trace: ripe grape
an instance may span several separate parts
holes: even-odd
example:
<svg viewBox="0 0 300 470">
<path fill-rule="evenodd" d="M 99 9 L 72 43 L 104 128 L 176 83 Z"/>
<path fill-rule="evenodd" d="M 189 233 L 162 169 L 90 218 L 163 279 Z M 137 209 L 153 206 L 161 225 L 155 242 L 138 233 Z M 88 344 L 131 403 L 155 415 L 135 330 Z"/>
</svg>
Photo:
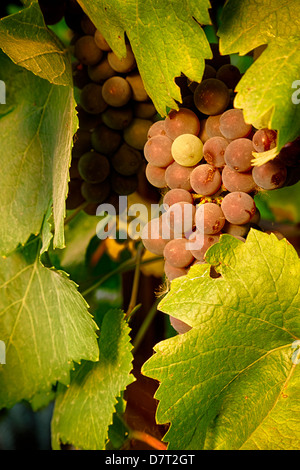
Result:
<svg viewBox="0 0 300 470">
<path fill-rule="evenodd" d="M 106 80 L 114 76 L 115 72 L 111 67 L 108 62 L 107 58 L 106 57 L 101 60 L 101 62 L 96 64 L 97 65 L 89 65 L 87 70 L 88 76 L 92 81 L 98 83 L 102 83 Z"/>
<path fill-rule="evenodd" d="M 244 119 L 243 115 L 243 111 L 240 109 L 229 109 L 222 114 L 219 122 L 220 130 L 224 137 L 228 139 L 236 139 L 240 138 L 245 137 L 250 134 L 252 128 L 251 124 L 247 124 Z"/>
<path fill-rule="evenodd" d="M 228 194 L 225 196 L 221 204 L 221 208 L 227 221 L 233 224 L 238 225 L 242 225 L 247 223 L 251 220 L 255 213 L 256 209 L 255 203 L 253 199 L 249 194 L 242 192 L 237 191 Z"/>
<path fill-rule="evenodd" d="M 155 136 L 156 135 L 166 135 L 165 124 L 165 120 L 160 120 L 155 122 L 150 126 L 150 127 L 147 134 L 147 139 L 149 139 Z"/>
<path fill-rule="evenodd" d="M 251 170 L 251 162 L 253 158 L 252 152 L 254 151 L 253 145 L 251 140 L 246 138 L 238 138 L 229 143 L 226 148 L 224 157 L 227 165 L 233 169 L 237 171 L 243 172 Z"/>
<path fill-rule="evenodd" d="M 110 184 L 108 180 L 106 180 L 101 183 L 95 184 L 88 183 L 84 181 L 81 186 L 81 191 L 82 195 L 87 202 L 92 203 L 97 203 L 99 204 L 105 201 L 105 200 L 109 195 L 111 189 Z"/>
<path fill-rule="evenodd" d="M 196 106 L 198 110 L 204 114 L 209 115 L 216 115 L 222 113 L 226 109 L 228 105 L 230 100 L 230 96 L 229 91 L 226 85 L 221 81 L 215 78 L 211 78 L 203 81 L 198 85 L 194 93 L 194 101 Z"/>
<path fill-rule="evenodd" d="M 143 159 L 140 151 L 131 147 L 127 144 L 123 143 L 116 153 L 111 157 L 111 162 L 115 170 L 120 174 L 126 176 L 130 176 L 137 173 L 142 164 Z"/>
<path fill-rule="evenodd" d="M 221 186 L 222 182 L 222 178 L 220 173 L 218 169 L 208 164 L 203 164 L 196 167 L 192 172 L 190 176 L 190 182 L 193 190 L 197 193 L 203 196 L 208 196 L 213 194 L 217 192 Z"/>
<path fill-rule="evenodd" d="M 287 170 L 285 166 L 279 161 L 272 160 L 260 166 L 256 166 L 253 168 L 252 175 L 255 182 L 260 188 L 267 190 L 271 190 L 279 188 L 283 186 L 286 180 L 287 174 Z"/>
<path fill-rule="evenodd" d="M 113 52 L 108 52 L 107 57 L 110 65 L 116 72 L 121 73 L 127 73 L 134 69 L 136 65 L 135 57 L 129 44 L 127 44 L 126 47 L 126 57 L 122 58 L 120 58 Z"/>
<path fill-rule="evenodd" d="M 172 142 L 173 142 L 170 138 L 165 135 L 157 135 L 149 139 L 148 139 L 144 146 L 144 155 L 147 161 L 153 165 L 165 168 L 174 161 L 172 155 L 171 150 Z"/>
<path fill-rule="evenodd" d="M 295 141 L 285 144 L 283 148 L 280 151 L 278 158 L 283 164 L 289 167 L 295 167 L 295 166 L 299 168 L 300 158 L 300 137 L 298 137 Z"/>
<path fill-rule="evenodd" d="M 214 235 L 221 231 L 225 223 L 225 218 L 222 209 L 217 204 L 213 203 L 205 203 L 198 206 L 195 217 L 196 227 L 199 232 L 209 235 Z"/>
<path fill-rule="evenodd" d="M 235 66 L 231 64 L 225 64 L 219 68 L 216 74 L 216 78 L 222 81 L 229 89 L 233 89 L 234 90 L 237 84 L 241 78 L 241 74 L 239 69 Z"/>
<path fill-rule="evenodd" d="M 186 167 L 190 167 L 194 166 L 202 160 L 203 154 L 203 144 L 201 140 L 196 136 L 192 134 L 183 134 L 177 137 L 176 137 L 172 144 L 171 151 L 173 159 L 179 164 Z"/>
<path fill-rule="evenodd" d="M 103 51 L 110 52 L 111 50 L 110 46 L 109 45 L 103 35 L 99 30 L 96 30 L 94 34 L 94 38 L 95 42 L 99 48 Z"/>
<path fill-rule="evenodd" d="M 161 216 L 151 220 L 143 227 L 141 238 L 143 243 L 146 249 L 152 253 L 158 255 L 162 255 L 165 247 L 169 241 L 169 239 L 165 237 L 165 233 L 163 233 L 163 225 Z"/>
<path fill-rule="evenodd" d="M 169 281 L 171 281 L 176 278 L 183 276 L 187 274 L 187 269 L 183 268 L 178 268 L 171 265 L 166 261 L 165 260 L 164 266 L 164 270 L 165 274 Z"/>
<path fill-rule="evenodd" d="M 90 82 L 88 71 L 87 67 L 82 64 L 78 62 L 76 62 L 72 64 L 72 72 L 73 82 L 74 86 L 80 89 L 81 89 Z"/>
<path fill-rule="evenodd" d="M 107 108 L 107 104 L 103 98 L 102 93 L 103 89 L 101 85 L 94 83 L 90 83 L 85 85 L 81 91 L 80 96 L 80 105 L 87 113 L 92 114 L 98 114 L 103 112 Z"/>
<path fill-rule="evenodd" d="M 191 330 L 191 327 L 184 322 L 172 316 L 170 316 L 170 322 L 172 326 L 178 334 L 183 334 Z"/>
<path fill-rule="evenodd" d="M 146 91 L 141 77 L 139 73 L 137 72 L 132 72 L 132 73 L 126 76 L 126 79 L 129 83 L 131 87 L 132 91 L 132 99 L 135 101 L 141 102 L 146 101 L 150 98 L 149 97 Z"/>
<path fill-rule="evenodd" d="M 179 202 L 172 205 L 167 211 L 165 215 L 166 221 L 167 224 L 173 233 L 177 236 L 181 236 L 191 231 L 194 225 L 194 221 L 196 209 L 194 205 L 190 203 L 184 202 Z"/>
<path fill-rule="evenodd" d="M 150 101 L 146 101 L 148 102 L 136 102 L 133 104 L 133 108 L 135 117 L 145 119 L 149 119 L 153 118 L 156 113 L 156 110 L 154 104 Z"/>
<path fill-rule="evenodd" d="M 86 35 L 81 37 L 76 41 L 74 53 L 79 62 L 85 65 L 94 65 L 98 63 L 102 59 L 103 55 L 103 51 L 98 47 L 94 40 L 94 36 Z"/>
<path fill-rule="evenodd" d="M 110 167 L 108 159 L 105 156 L 93 151 L 91 151 L 84 154 L 80 157 L 78 165 L 78 169 L 82 179 L 90 183 L 102 183 L 108 176 L 110 172 Z"/>
<path fill-rule="evenodd" d="M 131 97 L 132 92 L 131 88 L 129 84 L 123 77 L 119 76 L 113 76 L 105 81 L 102 87 L 102 96 L 105 102 L 109 105 L 115 107 L 119 107 L 123 106 L 127 104 Z"/>
<path fill-rule="evenodd" d="M 228 145 L 228 141 L 224 137 L 216 136 L 208 139 L 205 143 L 203 147 L 203 155 L 207 163 L 215 167 L 220 168 L 224 167 L 225 163 L 224 155 L 226 148 Z"/>
<path fill-rule="evenodd" d="M 116 131 L 108 127 L 103 124 L 101 124 L 95 128 L 91 135 L 91 142 L 94 149 L 98 152 L 105 155 L 109 155 L 113 153 L 117 150 L 121 143 L 122 139 L 121 135 Z"/>
<path fill-rule="evenodd" d="M 166 168 L 165 173 L 165 179 L 167 186 L 171 189 L 179 188 L 180 189 L 184 189 L 191 192 L 192 189 L 190 181 L 190 177 L 191 173 L 195 167 L 184 167 L 180 165 L 176 162 L 174 162 Z"/>
<path fill-rule="evenodd" d="M 149 129 L 152 124 L 152 121 L 138 118 L 134 118 L 130 124 L 123 132 L 123 137 L 126 143 L 139 150 L 143 150 L 144 146 L 147 141 L 147 137 Z"/>
<path fill-rule="evenodd" d="M 271 130 L 266 128 L 262 129 L 260 129 L 255 132 L 252 138 L 253 146 L 255 151 L 259 153 L 264 152 L 276 147 L 276 143 L 277 135 L 276 131 Z"/>
<path fill-rule="evenodd" d="M 222 114 L 218 114 L 220 115 L 210 116 L 208 116 L 208 117 L 205 124 L 205 131 L 208 137 L 211 138 L 217 136 L 224 137 L 220 130 L 220 118 Z"/>
<path fill-rule="evenodd" d="M 105 125 L 112 129 L 117 130 L 122 130 L 126 128 L 131 122 L 133 118 L 133 111 L 131 106 L 127 105 L 122 107 L 108 107 L 102 114 L 102 120 Z"/>
<path fill-rule="evenodd" d="M 158 167 L 149 163 L 148 163 L 145 170 L 146 177 L 150 184 L 158 188 L 163 188 L 167 185 L 165 176 L 166 172 L 165 168 Z"/>
<path fill-rule="evenodd" d="M 247 235 L 249 231 L 251 226 L 250 223 L 248 223 L 241 225 L 232 224 L 227 221 L 226 221 L 222 232 L 235 236 L 243 237 L 243 239 Z M 252 219 L 251 222 L 252 224 Z"/>
<path fill-rule="evenodd" d="M 194 258 L 190 251 L 186 248 L 188 243 L 187 239 L 183 238 L 176 238 L 169 241 L 166 245 L 163 252 L 164 257 L 166 262 L 175 267 L 180 268 L 185 268 L 189 266 L 193 262 Z"/>
<path fill-rule="evenodd" d="M 190 192 L 187 191 L 183 189 L 177 188 L 173 189 L 170 189 L 165 195 L 163 199 L 163 205 L 164 205 L 166 209 L 179 202 L 186 202 L 192 204 L 193 202 L 193 198 Z"/>
<path fill-rule="evenodd" d="M 138 178 L 136 174 L 128 176 L 125 176 L 114 172 L 111 177 L 111 185 L 114 192 L 120 195 L 129 195 L 135 192 L 138 186 Z"/>
<path fill-rule="evenodd" d="M 192 233 L 192 234 L 189 238 L 189 248 L 192 254 L 196 260 L 201 261 L 205 261 L 205 254 L 208 249 L 214 244 L 218 242 L 220 238 L 220 234 L 215 235 L 209 234 L 204 234 L 197 231 Z"/>
<path fill-rule="evenodd" d="M 249 193 L 257 189 L 257 186 L 252 176 L 252 171 L 246 172 L 238 172 L 226 165 L 222 172 L 222 181 L 224 186 L 228 191 L 232 192 L 239 191 Z"/>
<path fill-rule="evenodd" d="M 190 134 L 198 135 L 200 130 L 200 122 L 197 116 L 194 112 L 187 108 L 180 108 L 178 111 L 174 110 L 170 111 L 166 118 L 164 122 L 165 130 L 168 136 L 173 140 L 180 135 L 189 133 Z"/>
</svg>

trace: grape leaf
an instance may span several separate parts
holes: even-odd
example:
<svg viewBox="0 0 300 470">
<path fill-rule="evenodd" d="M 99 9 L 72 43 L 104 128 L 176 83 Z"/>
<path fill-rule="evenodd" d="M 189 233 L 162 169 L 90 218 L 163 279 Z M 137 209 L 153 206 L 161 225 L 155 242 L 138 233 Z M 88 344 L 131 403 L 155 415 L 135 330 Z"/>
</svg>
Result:
<svg viewBox="0 0 300 470">
<path fill-rule="evenodd" d="M 207 264 L 192 267 L 187 276 L 176 279 L 172 282 L 170 291 L 159 305 L 159 309 L 192 326 L 188 332 L 159 343 L 155 348 L 156 354 L 144 364 L 143 373 L 161 382 L 155 398 L 160 400 L 157 412 L 158 423 L 172 423 L 165 437 L 170 449 L 214 449 L 233 450 L 258 448 L 295 450 L 300 444 L 300 434 L 298 424 L 300 413 L 299 393 L 300 383 L 300 371 L 292 357 L 293 345 L 300 335 L 300 278 L 299 273 L 300 261 L 294 248 L 284 239 L 280 241 L 275 237 L 252 229 L 244 243 L 228 235 L 222 235 L 220 242 L 211 247 L 206 254 Z M 210 276 L 210 264 L 221 275 L 217 278 Z"/>
<path fill-rule="evenodd" d="M 96 332 L 97 326 L 88 311 L 86 302 L 78 292 L 75 284 L 69 280 L 65 273 L 46 268 L 41 264 L 37 255 L 39 247 L 33 239 L 23 250 L 19 250 L 6 259 L 0 259 L 0 331 L 1 339 L 6 343 L 6 365 L 0 366 L 0 407 L 10 407 L 22 399 L 29 400 L 37 393 L 48 392 L 57 380 L 67 384 L 73 361 L 78 362 L 84 359 L 92 361 L 98 360 L 99 353 Z"/>
<path fill-rule="evenodd" d="M 295 91 L 292 87 L 294 82 L 299 79 L 300 65 L 298 50 L 300 42 L 300 20 L 298 12 L 299 5 L 297 0 L 288 1 L 282 0 L 264 0 L 260 2 L 229 0 L 224 7 L 218 34 L 220 38 L 220 50 L 222 54 L 238 53 L 243 55 L 262 45 L 267 45 L 266 49 L 247 71 L 237 86 L 237 95 L 234 102 L 235 106 L 244 110 L 245 119 L 257 128 L 268 127 L 278 131 L 278 138 L 277 147 L 270 154 L 264 153 L 260 154 L 255 164 L 261 164 L 275 157 L 283 146 L 297 137 L 300 132 L 300 108 L 292 100 L 292 96 Z"/>
<path fill-rule="evenodd" d="M 77 126 L 77 120 L 72 88 L 53 85 L 21 67 L 16 66 L 10 59 L 1 52 L 0 57 L 0 78 L 5 82 L 7 94 L 6 103 L 0 106 L 1 135 L 0 140 L 1 151 L 0 198 L 0 213 L 2 222 L 0 230 L 0 254 L 7 254 L 14 250 L 19 243 L 24 244 L 30 235 L 39 233 L 49 208 L 53 203 L 53 218 L 55 231 L 53 243 L 55 247 L 64 247 L 64 229 L 65 201 L 68 188 L 69 169 L 71 158 L 72 139 Z"/>
<path fill-rule="evenodd" d="M 100 354 L 100 359 L 98 363 L 85 362 L 73 373 L 71 383 L 68 388 L 60 386 L 57 395 L 52 422 L 52 443 L 53 449 L 60 449 L 60 443 L 69 443 L 83 450 L 103 450 L 108 436 L 108 429 L 112 422 L 117 400 L 123 390 L 133 381 L 133 377 L 130 373 L 132 368 L 132 356 L 128 325 L 124 320 L 124 313 L 118 309 L 108 311 L 105 315 L 101 327 L 99 344 Z"/>
<path fill-rule="evenodd" d="M 213 57 L 204 32 L 198 23 L 205 24 L 210 24 L 208 9 L 210 5 L 208 0 L 186 0 L 179 2 L 168 0 L 151 0 L 143 3 L 137 0 L 129 2 L 118 0 L 107 2 L 103 0 L 79 0 L 79 3 L 97 27 L 101 31 L 116 54 L 120 57 L 124 57 L 126 53 L 124 34 L 126 32 L 137 61 L 137 65 L 147 91 L 159 114 L 165 115 L 167 108 L 179 108 L 174 100 L 181 101 L 180 90 L 173 80 L 183 72 L 192 80 L 200 81 L 202 77 L 204 68 L 204 59 Z"/>
<path fill-rule="evenodd" d="M 5 53 L 18 65 L 24 67 L 40 77 L 48 80 L 52 83 L 58 85 L 65 85 L 72 86 L 72 78 L 71 57 L 70 53 L 51 30 L 46 27 L 42 13 L 37 2 L 32 2 L 27 7 L 16 13 L 0 19 L 0 46 Z"/>
</svg>

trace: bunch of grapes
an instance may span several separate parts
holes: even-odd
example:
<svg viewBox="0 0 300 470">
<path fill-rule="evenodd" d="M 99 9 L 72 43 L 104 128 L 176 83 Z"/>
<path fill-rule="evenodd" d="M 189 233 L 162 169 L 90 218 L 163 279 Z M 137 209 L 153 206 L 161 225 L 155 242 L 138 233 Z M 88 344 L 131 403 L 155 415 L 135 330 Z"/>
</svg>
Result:
<svg viewBox="0 0 300 470">
<path fill-rule="evenodd" d="M 137 190 L 144 173 L 145 165 L 143 154 L 143 147 L 147 139 L 147 133 L 155 118 L 156 110 L 145 89 L 130 44 L 126 44 L 127 56 L 121 59 L 116 56 L 101 33 L 95 26 L 76 1 L 70 0 L 61 2 L 45 0 L 39 0 L 47 24 L 52 24 L 63 17 L 73 34 L 71 42 L 74 56 L 73 67 L 73 79 L 78 99 L 77 111 L 79 122 L 79 127 L 74 137 L 70 175 L 69 192 L 66 204 L 67 209 L 72 210 L 83 205 L 85 212 L 94 216 L 99 204 L 106 202 L 112 204 L 118 211 L 118 196 L 131 194 Z"/>
<path fill-rule="evenodd" d="M 221 234 L 226 233 L 244 241 L 251 227 L 259 228 L 260 215 L 253 198 L 258 191 L 273 190 L 289 184 L 293 184 L 300 179 L 300 139 L 285 146 L 276 158 L 259 166 L 253 166 L 253 152 L 261 153 L 276 148 L 277 132 L 269 129 L 256 129 L 245 122 L 242 110 L 233 108 L 234 89 L 241 76 L 239 70 L 233 65 L 223 63 L 218 70 L 207 64 L 201 84 L 192 83 L 183 76 L 179 82 L 183 90 L 189 90 L 183 98 L 183 105 L 177 110 L 171 110 L 165 119 L 154 123 L 149 129 L 147 142 L 144 147 L 144 155 L 147 161 L 146 176 L 151 184 L 160 189 L 163 199 L 161 215 L 153 219 L 145 226 L 142 236 L 144 246 L 151 252 L 164 257 L 164 267 L 166 276 L 169 281 L 186 274 L 192 265 L 205 263 L 205 254 L 209 247 L 218 242 Z"/>
</svg>

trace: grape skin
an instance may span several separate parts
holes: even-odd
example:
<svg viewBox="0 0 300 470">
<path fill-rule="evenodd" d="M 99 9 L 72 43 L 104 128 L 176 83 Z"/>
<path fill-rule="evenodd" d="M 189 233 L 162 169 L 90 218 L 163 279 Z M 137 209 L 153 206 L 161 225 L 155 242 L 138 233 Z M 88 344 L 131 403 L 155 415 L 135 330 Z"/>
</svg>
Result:
<svg viewBox="0 0 300 470">
<path fill-rule="evenodd" d="M 214 244 L 218 242 L 220 238 L 220 234 L 215 235 L 209 234 L 205 234 L 198 232 L 194 232 L 189 238 L 189 248 L 192 254 L 197 261 L 205 261 L 205 254 L 208 249 Z"/>
<path fill-rule="evenodd" d="M 103 112 L 107 108 L 107 104 L 102 95 L 103 88 L 101 85 L 94 83 L 89 83 L 82 88 L 80 95 L 80 105 L 87 113 L 92 114 L 99 114 Z"/>
<path fill-rule="evenodd" d="M 212 116 L 208 116 L 208 117 L 205 124 L 205 130 L 209 138 L 216 137 L 214 136 L 224 137 L 220 130 L 220 119 L 222 115 L 223 114 L 217 114 L 219 115 Z"/>
<path fill-rule="evenodd" d="M 172 205 L 167 211 L 165 215 L 166 222 L 169 227 L 174 234 L 178 236 L 181 236 L 192 230 L 194 225 L 194 221 L 196 209 L 194 205 L 190 203 L 184 202 L 179 202 Z"/>
<path fill-rule="evenodd" d="M 229 105 L 230 97 L 229 91 L 226 85 L 221 81 L 215 78 L 211 78 L 202 81 L 195 90 L 194 95 L 194 102 L 198 110 L 204 114 L 209 115 L 217 115 L 223 112 L 227 107 Z"/>
<path fill-rule="evenodd" d="M 222 135 L 226 138 L 231 140 L 245 137 L 250 134 L 252 128 L 251 124 L 247 124 L 244 119 L 243 115 L 243 111 L 239 109 L 229 109 L 223 113 L 220 117 L 219 125 Z"/>
<path fill-rule="evenodd" d="M 163 230 L 162 219 L 160 216 L 149 221 L 144 227 L 142 231 L 141 239 L 146 249 L 152 253 L 158 255 L 163 255 L 164 249 L 170 239 L 164 237 Z"/>
<path fill-rule="evenodd" d="M 201 140 L 196 136 L 192 134 L 182 134 L 175 139 L 172 144 L 171 148 L 171 152 L 174 160 L 179 164 L 183 166 L 189 167 L 194 166 L 202 160 L 203 154 L 203 144 Z"/>
<path fill-rule="evenodd" d="M 144 155 L 147 161 L 153 165 L 158 166 L 164 168 L 166 167 L 174 161 L 171 153 L 172 141 L 170 138 L 165 135 L 156 135 L 147 140 L 144 146 Z"/>
<path fill-rule="evenodd" d="M 224 186 L 228 191 L 232 192 L 239 191 L 247 193 L 251 193 L 257 189 L 257 186 L 252 176 L 252 171 L 246 172 L 238 172 L 226 165 L 222 172 L 222 181 Z"/>
<path fill-rule="evenodd" d="M 193 202 L 193 198 L 191 194 L 191 193 L 186 190 L 178 188 L 174 188 L 176 189 L 170 189 L 165 195 L 163 199 L 163 204 L 166 209 L 179 202 L 186 202 L 192 204 Z"/>
<path fill-rule="evenodd" d="M 170 322 L 172 326 L 178 334 L 183 334 L 191 330 L 191 327 L 182 321 L 172 316 L 170 316 Z"/>
<path fill-rule="evenodd" d="M 123 77 L 119 76 L 113 76 L 105 81 L 102 87 L 102 96 L 104 101 L 109 105 L 115 107 L 121 107 L 127 104 L 131 97 L 132 93 L 131 87 L 127 81 Z"/>
<path fill-rule="evenodd" d="M 165 260 L 164 266 L 164 270 L 165 274 L 169 281 L 171 281 L 176 278 L 183 276 L 187 274 L 187 270 L 184 268 L 177 268 L 171 265 L 166 261 Z"/>
<path fill-rule="evenodd" d="M 225 64 L 219 68 L 216 74 L 216 78 L 220 80 L 224 83 L 225 83 L 228 88 L 234 90 L 237 84 L 241 78 L 241 74 L 239 69 L 235 66 L 231 64 Z"/>
<path fill-rule="evenodd" d="M 186 248 L 188 241 L 184 238 L 176 238 L 169 241 L 166 245 L 163 252 L 164 257 L 167 262 L 171 265 L 178 268 L 186 268 L 192 263 L 194 258 L 190 251 Z"/>
<path fill-rule="evenodd" d="M 207 196 L 215 194 L 221 186 L 222 182 L 222 178 L 220 173 L 218 169 L 208 164 L 203 164 L 196 167 L 192 172 L 190 176 L 190 182 L 193 190 L 200 195 Z"/>
<path fill-rule="evenodd" d="M 252 141 L 246 138 L 239 138 L 234 140 L 228 144 L 226 148 L 224 157 L 227 165 L 233 169 L 240 172 L 245 172 L 250 170 L 252 165 L 251 162 L 253 158 L 252 152 L 254 151 L 253 145 Z"/>
<path fill-rule="evenodd" d="M 130 124 L 123 132 L 123 137 L 126 143 L 131 146 L 139 150 L 143 150 L 144 146 L 147 141 L 147 137 L 149 129 L 152 124 L 152 121 L 138 118 L 134 118 Z"/>
<path fill-rule="evenodd" d="M 111 157 L 111 162 L 115 170 L 120 174 L 126 176 L 130 176 L 136 174 L 139 170 L 141 166 L 143 161 L 142 156 L 140 151 L 131 147 L 127 144 L 123 143 L 116 153 Z"/>
<path fill-rule="evenodd" d="M 97 203 L 99 204 L 105 201 L 105 199 L 109 196 L 110 190 L 111 189 L 110 184 L 108 180 L 105 180 L 105 181 L 99 184 L 91 184 L 84 181 L 81 186 L 81 191 L 82 195 L 87 202 L 92 203 Z"/>
<path fill-rule="evenodd" d="M 205 203 L 198 206 L 196 213 L 195 219 L 196 225 L 196 229 L 200 232 L 209 235 L 214 235 L 221 231 L 225 223 L 225 218 L 222 209 L 217 204 L 211 203 Z"/>
<path fill-rule="evenodd" d="M 128 176 L 125 176 L 120 174 L 116 172 L 114 172 L 111 176 L 111 185 L 114 192 L 120 195 L 129 195 L 135 192 L 138 186 L 138 178 L 136 174 Z"/>
<path fill-rule="evenodd" d="M 147 139 L 149 139 L 157 135 L 166 135 L 165 125 L 165 121 L 164 120 L 160 120 L 155 122 L 150 126 L 150 127 L 147 134 Z"/>
<path fill-rule="evenodd" d="M 86 35 L 81 37 L 76 41 L 75 45 L 75 49 L 74 53 L 79 62 L 85 65 L 94 65 L 98 63 L 102 59 L 103 55 L 103 51 L 98 47 L 94 40 L 94 36 Z"/>
<path fill-rule="evenodd" d="M 247 223 L 251 220 L 255 213 L 256 209 L 255 203 L 253 199 L 249 194 L 242 192 L 233 192 L 226 195 L 221 203 L 221 207 L 225 217 L 227 221 L 233 224 L 238 225 L 242 225 Z"/>
<path fill-rule="evenodd" d="M 276 147 L 276 143 L 277 135 L 276 131 L 271 130 L 267 128 L 263 128 L 265 129 L 260 129 L 255 132 L 252 138 L 253 146 L 255 151 L 259 153 L 264 152 Z"/>
<path fill-rule="evenodd" d="M 212 165 L 218 168 L 222 168 L 225 164 L 225 160 L 224 155 L 225 155 L 225 151 L 229 143 L 224 137 L 214 136 L 206 141 L 203 147 L 203 153 L 204 157 L 208 164 Z"/>
<path fill-rule="evenodd" d="M 101 124 L 95 128 L 91 135 L 91 139 L 92 147 L 98 152 L 105 155 L 109 155 L 113 153 L 118 149 L 121 144 L 122 139 L 120 134 L 116 131 L 109 128 L 103 124 Z"/>
<path fill-rule="evenodd" d="M 287 170 L 285 166 L 278 161 L 270 161 L 260 166 L 255 166 L 252 172 L 253 178 L 256 184 L 261 188 L 266 190 L 270 190 L 277 189 L 283 186 L 286 180 L 287 174 Z"/>
<path fill-rule="evenodd" d="M 194 112 L 187 108 L 182 107 L 178 111 L 174 110 L 170 111 L 164 122 L 165 130 L 167 135 L 174 141 L 177 137 L 183 134 L 189 133 L 197 136 L 200 131 L 200 121 L 197 116 Z"/>
<path fill-rule="evenodd" d="M 83 180 L 89 183 L 102 183 L 108 176 L 110 172 L 110 167 L 108 159 L 105 156 L 93 151 L 91 151 L 82 155 L 79 160 L 78 167 L 79 173 Z"/>
<path fill-rule="evenodd" d="M 165 173 L 165 179 L 167 186 L 171 189 L 180 188 L 189 191 L 193 190 L 192 189 L 190 181 L 190 177 L 191 173 L 195 167 L 183 167 L 176 162 L 174 162 L 166 168 Z"/>
<path fill-rule="evenodd" d="M 134 69 L 136 67 L 136 63 L 134 55 L 131 48 L 129 44 L 127 44 L 126 47 L 126 53 L 127 51 L 126 57 L 120 59 L 117 56 L 114 52 L 108 52 L 107 57 L 108 61 L 110 65 L 116 72 L 121 73 L 127 73 Z"/>
<path fill-rule="evenodd" d="M 145 170 L 146 177 L 150 184 L 151 184 L 155 187 L 159 188 L 163 188 L 167 185 L 166 180 L 166 171 L 164 168 L 158 167 L 149 163 L 148 163 Z"/>
</svg>

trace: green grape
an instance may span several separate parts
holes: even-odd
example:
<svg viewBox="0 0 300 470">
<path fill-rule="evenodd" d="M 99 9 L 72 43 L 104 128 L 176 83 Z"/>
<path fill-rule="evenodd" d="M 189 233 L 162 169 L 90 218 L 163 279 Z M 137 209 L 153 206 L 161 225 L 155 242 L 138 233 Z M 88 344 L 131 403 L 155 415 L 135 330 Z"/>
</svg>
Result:
<svg viewBox="0 0 300 470">
<path fill-rule="evenodd" d="M 131 106 L 127 105 L 122 107 L 117 108 L 113 107 L 108 107 L 102 115 L 102 120 L 105 125 L 112 129 L 117 130 L 122 130 L 129 126 L 133 118 L 133 111 Z"/>
<path fill-rule="evenodd" d="M 95 65 L 92 65 L 88 66 L 87 73 L 89 78 L 94 82 L 98 83 L 102 83 L 115 75 L 115 71 L 111 68 L 106 57 L 101 60 L 101 62 Z"/>
<path fill-rule="evenodd" d="M 131 48 L 129 44 L 127 44 L 126 47 L 126 53 L 127 51 L 126 57 L 122 58 L 120 58 L 113 52 L 108 52 L 107 57 L 110 65 L 116 72 L 121 73 L 127 73 L 134 69 L 136 67 L 136 63 L 134 55 Z"/>
<path fill-rule="evenodd" d="M 150 101 L 146 101 L 148 102 L 137 102 L 133 103 L 133 105 L 134 113 L 135 117 L 143 119 L 149 119 L 153 118 L 156 113 L 156 110 L 154 104 Z"/>
<path fill-rule="evenodd" d="M 108 160 L 105 156 L 93 151 L 91 151 L 86 153 L 80 157 L 78 165 L 78 169 L 82 179 L 90 183 L 102 183 L 108 176 L 110 172 L 110 165 Z"/>
<path fill-rule="evenodd" d="M 109 105 L 115 107 L 121 107 L 127 104 L 131 97 L 132 93 L 131 87 L 127 81 L 123 77 L 117 76 L 113 76 L 105 81 L 102 88 L 102 95 L 105 102 Z"/>
<path fill-rule="evenodd" d="M 119 174 L 126 176 L 137 174 L 141 166 L 143 160 L 141 152 L 125 143 L 123 143 L 116 153 L 112 156 L 111 161 L 114 168 Z"/>
<path fill-rule="evenodd" d="M 225 64 L 219 68 L 216 74 L 216 78 L 220 80 L 230 89 L 234 90 L 237 84 L 241 78 L 241 73 L 237 67 L 231 64 Z"/>
<path fill-rule="evenodd" d="M 85 181 L 82 184 L 81 189 L 81 193 L 85 200 L 90 203 L 97 203 L 99 204 L 105 201 L 108 196 L 109 196 L 111 187 L 109 182 L 110 181 L 106 180 L 102 182 L 97 184 L 92 184 Z"/>
<path fill-rule="evenodd" d="M 93 36 L 86 35 L 81 37 L 76 41 L 75 46 L 74 52 L 75 56 L 79 61 L 81 63 L 85 65 L 94 65 L 99 62 L 103 56 L 103 52 L 97 45 L 94 40 Z"/>
<path fill-rule="evenodd" d="M 90 83 L 85 85 L 81 91 L 80 96 L 80 104 L 83 109 L 88 113 L 93 114 L 98 114 L 103 112 L 107 108 L 107 104 L 102 95 L 102 86 L 98 84 L 94 83 Z"/>
<path fill-rule="evenodd" d="M 146 91 L 141 77 L 139 73 L 137 72 L 132 72 L 132 73 L 126 76 L 126 79 L 130 85 L 132 90 L 132 99 L 135 101 L 141 102 L 146 101 L 150 98 L 149 97 Z"/>
<path fill-rule="evenodd" d="M 144 146 L 147 141 L 148 132 L 152 124 L 152 121 L 138 118 L 134 118 L 130 124 L 123 132 L 123 137 L 126 143 L 131 146 L 139 150 L 143 150 Z"/>
<path fill-rule="evenodd" d="M 111 50 L 110 46 L 109 45 L 103 35 L 99 30 L 96 30 L 94 34 L 94 38 L 95 42 L 99 48 L 103 51 L 110 52 Z"/>
<path fill-rule="evenodd" d="M 69 183 L 68 190 L 68 196 L 66 200 L 66 209 L 69 210 L 73 210 L 79 207 L 85 200 L 81 193 L 81 189 L 82 181 L 81 179 L 71 179 Z"/>
<path fill-rule="evenodd" d="M 79 128 L 73 137 L 73 139 L 72 158 L 78 159 L 79 158 L 85 153 L 91 150 L 92 145 L 91 144 L 91 134 L 88 130 L 84 130 L 81 128 Z"/>
<path fill-rule="evenodd" d="M 138 186 L 138 179 L 137 175 L 133 175 L 127 176 L 121 175 L 116 172 L 114 172 L 111 177 L 111 185 L 114 192 L 120 195 L 129 195 L 133 193 L 137 190 Z"/>
<path fill-rule="evenodd" d="M 211 78 L 203 81 L 198 85 L 194 93 L 194 101 L 196 106 L 198 110 L 204 114 L 209 115 L 217 115 L 225 111 L 229 104 L 230 100 L 230 94 L 228 89 L 226 85 L 221 81 L 215 78 Z"/>
<path fill-rule="evenodd" d="M 196 136 L 192 134 L 183 134 L 177 137 L 176 137 L 172 144 L 171 151 L 174 160 L 179 164 L 186 167 L 191 167 L 195 165 L 201 161 L 203 156 L 203 144 L 201 140 Z"/>
<path fill-rule="evenodd" d="M 117 151 L 117 150 L 121 144 L 122 140 L 122 136 L 116 131 L 104 125 L 105 124 L 101 124 L 95 128 L 91 134 L 91 144 L 95 151 L 101 153 L 99 154 L 108 155 L 112 154 Z"/>
</svg>

